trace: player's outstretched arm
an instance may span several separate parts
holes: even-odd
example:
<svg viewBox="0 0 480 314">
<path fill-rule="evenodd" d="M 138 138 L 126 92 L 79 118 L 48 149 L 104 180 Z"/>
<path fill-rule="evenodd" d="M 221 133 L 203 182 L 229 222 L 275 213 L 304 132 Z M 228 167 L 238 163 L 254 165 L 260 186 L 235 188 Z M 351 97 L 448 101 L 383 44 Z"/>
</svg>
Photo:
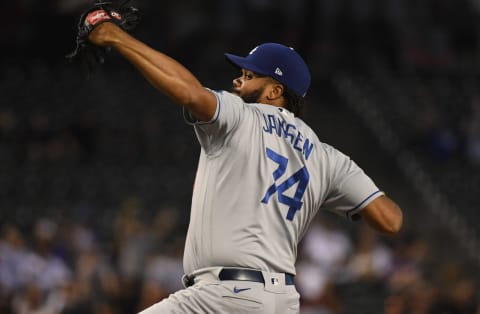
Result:
<svg viewBox="0 0 480 314">
<path fill-rule="evenodd" d="M 403 215 L 401 210 L 398 205 L 386 196 L 380 196 L 373 201 L 364 208 L 360 213 L 363 219 L 373 228 L 379 232 L 386 234 L 395 234 L 399 232 L 401 228 L 403 221 Z"/>
<path fill-rule="evenodd" d="M 202 121 L 208 121 L 212 119 L 216 110 L 216 98 L 213 93 L 204 88 L 194 75 L 182 65 L 168 56 L 148 46 L 130 35 L 113 23 L 106 22 L 96 27 L 88 37 L 89 41 L 98 46 L 109 46 L 115 49 L 135 66 L 152 85 L 172 99 L 176 103 L 185 107 L 198 119 Z"/>
</svg>

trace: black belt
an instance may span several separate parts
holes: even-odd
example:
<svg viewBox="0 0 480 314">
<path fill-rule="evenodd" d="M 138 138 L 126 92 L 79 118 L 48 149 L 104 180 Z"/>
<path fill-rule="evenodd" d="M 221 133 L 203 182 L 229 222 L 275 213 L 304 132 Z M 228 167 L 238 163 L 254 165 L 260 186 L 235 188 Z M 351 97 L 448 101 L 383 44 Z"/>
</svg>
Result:
<svg viewBox="0 0 480 314">
<path fill-rule="evenodd" d="M 219 274 L 219 279 L 223 281 L 225 280 L 244 281 L 250 281 L 254 282 L 265 283 L 263 275 L 261 271 L 255 270 L 245 269 L 227 268 L 223 268 Z M 294 285 L 294 275 L 285 273 L 285 285 Z"/>
<path fill-rule="evenodd" d="M 228 280 L 237 281 L 246 281 L 257 282 L 265 284 L 265 280 L 261 271 L 248 269 L 227 268 L 223 268 L 219 274 L 219 280 L 224 281 Z M 285 285 L 294 285 L 294 275 L 285 272 Z M 186 281 L 186 287 L 193 285 L 194 281 L 194 276 L 187 276 Z M 276 284 L 273 281 L 272 284 Z"/>
</svg>

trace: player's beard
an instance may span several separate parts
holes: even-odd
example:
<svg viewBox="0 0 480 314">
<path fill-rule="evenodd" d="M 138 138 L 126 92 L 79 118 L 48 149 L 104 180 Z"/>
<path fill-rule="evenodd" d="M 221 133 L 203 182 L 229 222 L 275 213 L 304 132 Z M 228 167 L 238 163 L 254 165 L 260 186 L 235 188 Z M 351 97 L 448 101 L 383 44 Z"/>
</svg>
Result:
<svg viewBox="0 0 480 314">
<path fill-rule="evenodd" d="M 239 96 L 243 99 L 245 103 L 258 103 L 261 96 L 265 88 L 265 86 L 262 86 L 261 88 L 251 91 L 252 92 L 241 93 L 237 90 L 233 88 L 232 87 L 231 92 Z"/>
</svg>

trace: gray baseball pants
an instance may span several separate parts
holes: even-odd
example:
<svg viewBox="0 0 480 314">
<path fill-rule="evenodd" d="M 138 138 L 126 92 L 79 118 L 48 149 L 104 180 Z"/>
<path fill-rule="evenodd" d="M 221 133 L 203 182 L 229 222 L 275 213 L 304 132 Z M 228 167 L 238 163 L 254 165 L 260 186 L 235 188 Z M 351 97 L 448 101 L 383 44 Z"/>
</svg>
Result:
<svg viewBox="0 0 480 314">
<path fill-rule="evenodd" d="M 182 290 L 177 291 L 165 299 L 140 312 L 139 314 L 201 314 L 226 313 L 230 314 L 239 313 L 272 314 L 299 314 L 299 295 L 294 285 L 285 283 L 285 275 L 281 273 L 262 272 L 264 283 L 245 280 L 219 280 L 220 267 L 213 267 L 197 270 L 187 277 L 193 278 L 192 285 Z"/>
</svg>

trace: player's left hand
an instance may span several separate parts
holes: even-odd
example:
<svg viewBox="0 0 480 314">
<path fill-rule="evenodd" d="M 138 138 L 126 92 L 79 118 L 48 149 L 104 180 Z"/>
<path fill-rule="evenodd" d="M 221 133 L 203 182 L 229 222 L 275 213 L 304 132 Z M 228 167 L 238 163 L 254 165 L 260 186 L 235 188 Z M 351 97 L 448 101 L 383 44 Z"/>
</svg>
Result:
<svg viewBox="0 0 480 314">
<path fill-rule="evenodd" d="M 88 73 L 92 72 L 95 68 L 97 64 L 103 64 L 105 58 L 106 48 L 96 45 L 89 40 L 90 33 L 98 26 L 106 22 L 114 23 L 125 31 L 128 31 L 136 27 L 140 21 L 140 12 L 136 7 L 126 6 L 129 0 L 124 0 L 120 3 L 107 2 L 99 0 L 96 0 L 91 8 L 87 10 L 82 14 L 78 23 L 78 32 L 76 38 L 76 49 L 65 57 L 70 61 L 79 61 L 86 66 Z"/>
</svg>

